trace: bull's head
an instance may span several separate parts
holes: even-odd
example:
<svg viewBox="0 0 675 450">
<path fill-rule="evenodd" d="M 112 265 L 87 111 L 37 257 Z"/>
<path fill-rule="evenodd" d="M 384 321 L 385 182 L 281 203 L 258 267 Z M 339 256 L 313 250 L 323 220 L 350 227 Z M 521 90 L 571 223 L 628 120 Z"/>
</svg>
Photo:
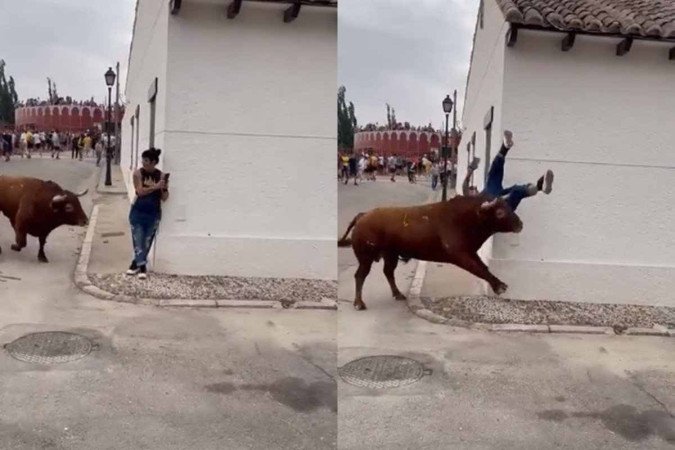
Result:
<svg viewBox="0 0 675 450">
<path fill-rule="evenodd" d="M 54 196 L 50 202 L 50 206 L 53 212 L 58 218 L 60 223 L 68 225 L 81 226 L 85 226 L 88 224 L 88 220 L 87 216 L 83 210 L 78 198 L 84 196 L 88 190 L 86 190 L 79 194 L 75 194 L 69 191 L 64 191 Z"/>
<path fill-rule="evenodd" d="M 501 232 L 505 233 L 510 232 L 518 233 L 522 231 L 523 225 L 522 221 L 515 213 L 504 199 L 498 197 L 493 200 L 483 202 L 480 207 L 479 214 L 485 221 L 489 228 L 495 232 Z"/>
</svg>

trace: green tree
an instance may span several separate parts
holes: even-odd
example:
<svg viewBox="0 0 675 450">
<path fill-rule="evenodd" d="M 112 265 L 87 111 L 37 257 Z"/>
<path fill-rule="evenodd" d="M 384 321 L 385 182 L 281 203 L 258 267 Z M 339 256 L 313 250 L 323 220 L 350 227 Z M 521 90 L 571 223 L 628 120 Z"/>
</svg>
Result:
<svg viewBox="0 0 675 450">
<path fill-rule="evenodd" d="M 353 103 L 351 102 L 347 105 L 345 93 L 346 93 L 346 89 L 344 86 L 340 86 L 338 90 L 337 102 L 338 126 L 338 148 L 344 148 L 353 149 L 354 139 L 354 134 L 357 128 L 358 123 L 355 114 L 355 108 Z"/>
<path fill-rule="evenodd" d="M 0 123 L 15 124 L 15 109 L 18 104 L 18 96 L 15 89 L 15 80 L 10 75 L 9 80 L 6 79 L 5 72 L 5 61 L 0 59 Z"/>
</svg>

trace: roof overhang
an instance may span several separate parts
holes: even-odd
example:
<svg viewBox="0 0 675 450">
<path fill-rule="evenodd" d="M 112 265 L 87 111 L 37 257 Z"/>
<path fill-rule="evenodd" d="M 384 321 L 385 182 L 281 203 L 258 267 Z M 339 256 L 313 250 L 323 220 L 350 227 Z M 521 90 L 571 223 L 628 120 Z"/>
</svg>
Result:
<svg viewBox="0 0 675 450">
<path fill-rule="evenodd" d="M 607 38 L 620 39 L 616 48 L 616 56 L 622 56 L 628 53 L 632 47 L 633 41 L 638 40 L 654 42 L 659 42 L 673 46 L 669 52 L 669 60 L 675 60 L 675 38 L 659 38 L 651 36 L 628 35 L 619 33 L 602 33 L 591 32 L 580 30 L 561 30 L 545 27 L 511 22 L 507 33 L 506 44 L 509 48 L 515 46 L 518 41 L 518 30 L 526 30 L 551 33 L 557 33 L 563 35 L 561 43 L 561 51 L 569 51 L 574 45 L 576 35 L 591 36 L 601 38 Z"/>
<path fill-rule="evenodd" d="M 291 22 L 297 18 L 302 7 L 314 7 L 337 8 L 338 4 L 338 0 L 228 0 L 226 10 L 228 19 L 233 19 L 237 17 L 241 10 L 243 3 L 248 2 L 288 5 L 283 14 L 283 21 L 287 23 Z M 178 14 L 182 5 L 182 0 L 170 0 L 170 10 L 172 15 Z"/>
</svg>

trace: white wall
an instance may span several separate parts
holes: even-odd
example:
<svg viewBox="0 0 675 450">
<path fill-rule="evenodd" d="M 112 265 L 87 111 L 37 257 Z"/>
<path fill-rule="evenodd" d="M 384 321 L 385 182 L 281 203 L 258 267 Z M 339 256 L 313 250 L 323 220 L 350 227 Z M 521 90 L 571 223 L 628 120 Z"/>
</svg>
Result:
<svg viewBox="0 0 675 450">
<path fill-rule="evenodd" d="M 476 135 L 476 147 L 475 156 L 481 158 L 480 166 L 474 175 L 474 183 L 479 189 L 483 189 L 485 166 L 490 164 L 485 155 L 486 141 L 486 136 L 484 128 L 484 119 L 490 108 L 494 107 L 492 130 L 491 157 L 495 155 L 501 145 L 502 93 L 505 37 L 508 26 L 501 11 L 494 0 L 484 0 L 483 29 L 480 28 L 477 20 L 472 53 L 472 58 L 465 98 L 465 104 L 462 114 L 462 124 L 464 128 L 462 142 L 458 150 L 458 169 L 457 186 L 461 191 L 461 184 L 466 175 L 468 162 L 466 146 L 475 131 Z M 484 244 L 479 253 L 484 260 L 490 256 L 492 241 L 490 240 Z"/>
<path fill-rule="evenodd" d="M 158 77 L 158 93 L 156 99 L 155 146 L 164 149 L 164 140 L 166 93 L 167 41 L 168 28 L 169 2 L 164 0 L 139 0 L 137 12 L 125 91 L 126 102 L 124 119 L 122 120 L 121 167 L 128 189 L 130 201 L 134 196 L 130 166 L 136 168 L 136 160 L 131 151 L 132 138 L 135 145 L 135 135 L 132 137 L 130 119 L 135 114 L 136 108 L 140 104 L 138 154 L 149 147 L 150 127 L 150 105 L 148 101 L 148 90 L 155 77 Z M 140 165 L 140 155 L 137 163 Z"/>
<path fill-rule="evenodd" d="M 675 305 L 675 210 L 671 206 L 675 201 L 675 151 L 675 129 L 672 125 L 675 109 L 673 62 L 668 60 L 668 45 L 635 40 L 632 50 L 622 58 L 615 55 L 617 39 L 577 36 L 575 46 L 568 52 L 560 51 L 561 33 L 528 32 L 521 30 L 516 46 L 505 50 L 503 125 L 514 131 L 515 146 L 508 156 L 505 184 L 534 181 L 550 167 L 556 174 L 553 194 L 526 200 L 517 211 L 526 226 L 520 235 L 499 235 L 495 237 L 490 268 L 511 287 L 508 294 L 511 298 L 566 300 Z"/>
<path fill-rule="evenodd" d="M 298 18 L 292 23 L 283 23 L 282 14 L 287 5 L 244 3 L 238 16 L 230 21 L 224 14 L 226 3 L 209 4 L 184 2 L 178 15 L 169 17 L 167 79 L 159 81 L 168 99 L 163 147 L 164 169 L 172 173 L 172 198 L 165 205 L 163 219 L 156 246 L 156 269 L 175 273 L 336 279 L 337 200 L 334 153 L 337 145 L 335 120 L 337 15 L 336 9 L 303 7 Z"/>
</svg>

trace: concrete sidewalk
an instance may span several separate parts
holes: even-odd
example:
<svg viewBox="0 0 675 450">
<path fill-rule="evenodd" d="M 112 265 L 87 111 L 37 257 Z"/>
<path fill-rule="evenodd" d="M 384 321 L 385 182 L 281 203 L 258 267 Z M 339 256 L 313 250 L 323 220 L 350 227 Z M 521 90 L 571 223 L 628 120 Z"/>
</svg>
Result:
<svg viewBox="0 0 675 450">
<path fill-rule="evenodd" d="M 95 202 L 99 205 L 97 221 L 94 231 L 94 236 L 92 243 L 89 264 L 87 272 L 91 274 L 110 274 L 123 272 L 128 266 L 133 256 L 133 248 L 128 218 L 130 203 L 126 195 L 103 195 Z"/>
<path fill-rule="evenodd" d="M 105 186 L 105 176 L 106 172 L 105 161 L 102 161 L 102 164 L 100 168 L 100 176 L 97 188 L 97 192 L 101 194 L 122 195 L 128 195 L 128 193 L 122 173 L 121 167 L 118 165 L 111 165 L 111 186 Z"/>
</svg>

